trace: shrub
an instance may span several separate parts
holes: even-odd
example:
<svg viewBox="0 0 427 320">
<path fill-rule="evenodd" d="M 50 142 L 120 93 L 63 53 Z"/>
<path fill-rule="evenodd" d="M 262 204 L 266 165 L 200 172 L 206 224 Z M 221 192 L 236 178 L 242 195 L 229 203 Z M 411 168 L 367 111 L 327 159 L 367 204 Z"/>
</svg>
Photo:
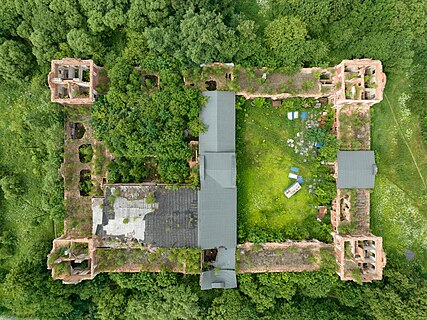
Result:
<svg viewBox="0 0 427 320">
<path fill-rule="evenodd" d="M 157 200 L 154 194 L 152 193 L 148 194 L 145 198 L 146 205 L 147 204 L 153 204 L 157 202 Z"/>
</svg>

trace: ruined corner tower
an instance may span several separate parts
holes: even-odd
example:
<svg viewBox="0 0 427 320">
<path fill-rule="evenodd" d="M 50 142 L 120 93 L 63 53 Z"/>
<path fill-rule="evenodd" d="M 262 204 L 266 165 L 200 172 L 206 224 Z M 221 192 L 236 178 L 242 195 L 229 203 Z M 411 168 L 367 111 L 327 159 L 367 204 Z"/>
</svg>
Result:
<svg viewBox="0 0 427 320">
<path fill-rule="evenodd" d="M 98 82 L 99 67 L 95 65 L 92 60 L 84 60 L 72 58 L 65 58 L 61 60 L 53 60 L 51 63 L 51 71 L 48 76 L 48 81 L 51 92 L 51 101 L 63 104 L 76 105 L 91 105 L 95 100 L 97 93 L 95 89 Z"/>
</svg>

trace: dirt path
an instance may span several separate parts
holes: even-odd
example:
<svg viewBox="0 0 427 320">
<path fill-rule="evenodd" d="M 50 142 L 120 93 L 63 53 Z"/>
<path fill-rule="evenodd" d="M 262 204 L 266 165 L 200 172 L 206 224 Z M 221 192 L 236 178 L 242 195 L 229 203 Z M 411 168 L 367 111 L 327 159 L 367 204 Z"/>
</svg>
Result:
<svg viewBox="0 0 427 320">
<path fill-rule="evenodd" d="M 427 185 L 423 176 L 418 165 L 414 155 L 406 139 L 398 122 L 394 111 L 388 98 L 386 94 L 384 94 L 384 96 L 392 113 L 393 117 L 399 132 L 409 151 L 415 166 L 418 172 L 423 184 L 425 189 L 427 189 Z"/>
</svg>

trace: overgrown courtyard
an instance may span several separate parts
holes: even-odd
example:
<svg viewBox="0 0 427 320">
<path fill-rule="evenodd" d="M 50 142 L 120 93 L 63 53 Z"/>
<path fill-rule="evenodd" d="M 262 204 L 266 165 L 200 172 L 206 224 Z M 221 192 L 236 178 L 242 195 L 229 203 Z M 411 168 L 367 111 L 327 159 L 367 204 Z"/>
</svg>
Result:
<svg viewBox="0 0 427 320">
<path fill-rule="evenodd" d="M 248 240 L 253 242 L 276 241 L 283 241 L 287 239 L 316 239 L 329 242 L 329 225 L 316 221 L 317 207 L 324 200 L 315 195 L 321 192 L 326 186 L 330 186 L 327 166 L 320 164 L 319 156 L 315 142 L 322 144 L 327 139 L 320 133 L 324 130 L 317 127 L 319 118 L 324 109 L 314 109 L 316 101 L 311 99 L 287 99 L 279 108 L 273 108 L 269 100 L 261 99 L 250 100 L 238 99 L 236 104 L 237 112 L 237 128 L 236 132 L 237 146 L 238 198 L 238 233 L 240 241 Z M 300 170 L 296 173 L 303 178 L 301 190 L 288 199 L 282 192 L 296 181 L 288 177 L 291 167 L 296 167 Z M 289 120 L 287 116 L 289 112 L 299 111 L 299 119 Z M 306 112 L 306 120 L 301 119 L 302 112 Z M 328 222 L 327 217 L 323 221 Z"/>
</svg>

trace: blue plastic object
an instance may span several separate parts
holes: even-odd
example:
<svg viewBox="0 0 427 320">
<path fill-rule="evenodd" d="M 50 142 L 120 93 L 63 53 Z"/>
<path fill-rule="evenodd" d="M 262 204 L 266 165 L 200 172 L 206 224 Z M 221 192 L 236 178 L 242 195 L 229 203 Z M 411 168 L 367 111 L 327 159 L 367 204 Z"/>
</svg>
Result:
<svg viewBox="0 0 427 320">
<path fill-rule="evenodd" d="M 297 180 L 299 184 L 302 184 L 303 183 L 303 179 L 302 176 L 298 176 Z"/>
<path fill-rule="evenodd" d="M 307 112 L 303 112 L 301 113 L 301 117 L 304 121 L 305 120 L 307 116 Z"/>
<path fill-rule="evenodd" d="M 290 167 L 290 170 L 293 172 L 297 172 L 300 170 L 298 168 L 294 167 Z"/>
</svg>

